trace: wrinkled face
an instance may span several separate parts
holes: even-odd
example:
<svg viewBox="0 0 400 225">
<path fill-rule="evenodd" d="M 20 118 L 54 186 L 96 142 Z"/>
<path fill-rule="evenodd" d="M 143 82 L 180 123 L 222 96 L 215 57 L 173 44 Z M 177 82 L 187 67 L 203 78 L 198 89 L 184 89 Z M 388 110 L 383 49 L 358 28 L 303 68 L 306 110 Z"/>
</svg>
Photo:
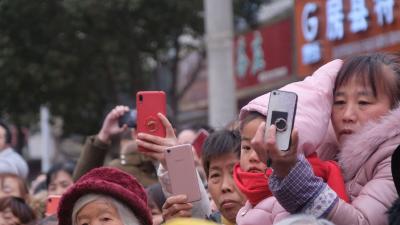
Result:
<svg viewBox="0 0 400 225">
<path fill-rule="evenodd" d="M 96 200 L 87 204 L 77 213 L 76 220 L 78 225 L 123 225 L 121 219 L 117 210 L 113 204 L 104 200 Z"/>
<path fill-rule="evenodd" d="M 1 125 L 0 127 L 0 150 L 2 150 L 6 148 L 6 131 Z"/>
<path fill-rule="evenodd" d="M 236 215 L 242 206 L 244 206 L 246 199 L 236 186 L 233 177 L 233 168 L 235 164 L 239 161 L 238 157 L 233 153 L 228 153 L 212 159 L 210 163 L 208 181 L 208 188 L 209 192 L 217 207 L 223 216 L 232 223 L 236 223 Z"/>
<path fill-rule="evenodd" d="M 352 79 L 337 89 L 334 98 L 334 103 L 332 111 L 332 121 L 338 141 L 341 142 L 346 139 L 349 135 L 358 131 L 366 122 L 377 119 L 387 113 L 390 109 L 391 104 L 390 99 L 381 88 L 377 87 L 377 96 L 375 97 L 370 86 L 365 85 L 360 81 L 356 79 Z"/>
<path fill-rule="evenodd" d="M 71 175 L 66 172 L 61 170 L 52 176 L 51 181 L 48 188 L 48 195 L 62 195 L 69 187 L 73 185 L 73 180 L 71 176 Z"/>
<path fill-rule="evenodd" d="M 12 212 L 10 208 L 6 208 L 4 211 L 0 212 L 0 224 L 5 225 L 17 225 L 22 224 L 19 218 L 15 216 Z"/>
<path fill-rule="evenodd" d="M 260 173 L 264 173 L 267 167 L 266 164 L 260 161 L 258 156 L 254 149 L 251 146 L 251 141 L 255 135 L 259 125 L 264 121 L 262 118 L 255 118 L 243 126 L 243 128 L 241 132 L 241 147 L 240 166 L 243 171 L 249 172 Z"/>
<path fill-rule="evenodd" d="M 11 196 L 23 198 L 19 184 L 18 180 L 16 178 L 12 177 L 5 177 L 2 181 L 1 185 L 0 194 L 0 198 L 2 197 Z"/>
</svg>

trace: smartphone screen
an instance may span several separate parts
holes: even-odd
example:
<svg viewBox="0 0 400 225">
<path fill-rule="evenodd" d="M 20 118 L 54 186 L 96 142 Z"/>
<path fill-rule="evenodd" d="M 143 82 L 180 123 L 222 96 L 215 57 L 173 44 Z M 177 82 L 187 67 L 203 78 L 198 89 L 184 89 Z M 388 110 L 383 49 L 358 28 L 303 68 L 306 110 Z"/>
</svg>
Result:
<svg viewBox="0 0 400 225">
<path fill-rule="evenodd" d="M 297 105 L 297 94 L 293 92 L 282 91 L 278 90 L 275 90 L 270 93 L 270 97 L 268 107 L 268 111 L 266 125 L 266 129 L 268 129 L 273 123 L 276 127 L 276 141 L 277 145 L 280 150 L 285 151 L 289 150 L 291 141 L 291 135 L 293 128 L 295 117 Z M 266 134 L 267 136 L 267 130 Z"/>
<path fill-rule="evenodd" d="M 207 131 L 204 129 L 200 129 L 197 133 L 196 137 L 195 138 L 192 143 L 192 145 L 194 148 L 198 157 L 201 158 L 202 151 L 202 147 L 205 141 L 209 135 L 208 131 Z"/>
<path fill-rule="evenodd" d="M 187 195 L 188 199 L 188 202 L 200 201 L 201 197 L 199 185 L 199 181 L 197 175 L 192 147 L 190 144 L 185 144 L 167 148 L 164 153 L 168 172 L 170 179 L 172 192 L 174 195 L 183 194 Z"/>
</svg>

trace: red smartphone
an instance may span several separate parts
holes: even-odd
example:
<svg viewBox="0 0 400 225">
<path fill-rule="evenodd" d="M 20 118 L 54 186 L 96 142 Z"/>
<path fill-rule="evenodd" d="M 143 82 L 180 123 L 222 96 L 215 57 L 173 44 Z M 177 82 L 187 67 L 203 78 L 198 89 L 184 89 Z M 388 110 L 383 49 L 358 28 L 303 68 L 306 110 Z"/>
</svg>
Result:
<svg viewBox="0 0 400 225">
<path fill-rule="evenodd" d="M 192 202 L 200 200 L 201 196 L 198 177 L 197 176 L 192 148 L 191 144 L 185 144 L 167 148 L 164 153 L 171 185 L 172 192 L 174 195 L 183 194 L 187 195 L 188 198 L 188 202 Z"/>
<path fill-rule="evenodd" d="M 136 94 L 137 114 L 137 133 L 145 133 L 161 137 L 166 137 L 166 130 L 157 114 L 161 113 L 166 116 L 166 97 L 164 91 L 141 91 Z M 146 151 L 146 149 L 140 148 L 141 151 Z"/>
<path fill-rule="evenodd" d="M 192 145 L 194 148 L 198 157 L 201 158 L 202 151 L 202 147 L 205 141 L 209 135 L 209 132 L 204 129 L 200 129 L 197 133 L 195 138 L 192 143 Z"/>
<path fill-rule="evenodd" d="M 50 195 L 47 200 L 45 216 L 50 216 L 57 213 L 58 206 L 60 201 L 61 197 L 60 195 Z"/>
</svg>

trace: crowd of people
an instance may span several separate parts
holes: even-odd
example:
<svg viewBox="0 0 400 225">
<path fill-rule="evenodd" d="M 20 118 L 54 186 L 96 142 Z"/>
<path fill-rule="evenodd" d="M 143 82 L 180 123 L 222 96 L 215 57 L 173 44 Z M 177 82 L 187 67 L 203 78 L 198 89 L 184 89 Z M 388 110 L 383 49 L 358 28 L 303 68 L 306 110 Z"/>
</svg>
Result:
<svg viewBox="0 0 400 225">
<path fill-rule="evenodd" d="M 292 225 L 362 225 L 400 225 L 400 57 L 386 53 L 372 53 L 348 57 L 344 60 L 334 60 L 324 65 L 304 80 L 289 84 L 279 89 L 296 93 L 298 97 L 296 116 L 289 151 L 278 150 L 276 134 L 280 132 L 274 124 L 267 126 L 266 122 L 270 92 L 258 97 L 242 107 L 237 121 L 224 128 L 213 129 L 207 126 L 195 126 L 177 131 L 166 115 L 157 114 L 166 132 L 165 138 L 146 133 L 138 133 L 135 129 L 119 124 L 120 117 L 130 110 L 127 106 L 116 106 L 106 117 L 98 134 L 87 137 L 78 162 L 68 161 L 54 164 L 48 172 L 39 176 L 28 187 L 27 180 L 29 169 L 24 159 L 10 147 L 11 133 L 6 123 L 0 121 L 0 225 L 36 224 L 89 225 L 105 224 L 116 225 L 204 224 L 247 225 L 265 224 Z M 201 154 L 193 148 L 197 179 L 201 197 L 199 201 L 189 202 L 186 194 L 174 194 L 164 152 L 170 147 L 194 142 L 200 129 L 210 132 L 201 148 Z M 119 149 L 119 156 L 112 160 L 105 160 L 115 141 Z"/>
</svg>

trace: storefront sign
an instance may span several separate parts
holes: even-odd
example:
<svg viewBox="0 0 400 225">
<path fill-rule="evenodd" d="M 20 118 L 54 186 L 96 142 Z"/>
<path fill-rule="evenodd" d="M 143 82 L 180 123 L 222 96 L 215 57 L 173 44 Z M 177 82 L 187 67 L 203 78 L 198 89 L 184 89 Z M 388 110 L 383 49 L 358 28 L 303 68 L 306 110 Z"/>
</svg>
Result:
<svg viewBox="0 0 400 225">
<path fill-rule="evenodd" d="M 234 67 L 237 89 L 242 89 L 266 82 L 273 82 L 281 79 L 291 74 L 292 72 L 292 56 L 293 52 L 292 45 L 292 33 L 291 18 L 287 18 L 278 22 L 238 36 L 234 40 Z"/>
<path fill-rule="evenodd" d="M 310 74 L 323 64 L 335 58 L 344 58 L 351 55 L 360 53 L 382 51 L 400 51 L 400 1 L 392 0 L 295 0 L 295 15 L 296 45 L 297 51 L 296 62 L 297 66 L 296 73 L 300 76 L 306 76 Z"/>
</svg>

